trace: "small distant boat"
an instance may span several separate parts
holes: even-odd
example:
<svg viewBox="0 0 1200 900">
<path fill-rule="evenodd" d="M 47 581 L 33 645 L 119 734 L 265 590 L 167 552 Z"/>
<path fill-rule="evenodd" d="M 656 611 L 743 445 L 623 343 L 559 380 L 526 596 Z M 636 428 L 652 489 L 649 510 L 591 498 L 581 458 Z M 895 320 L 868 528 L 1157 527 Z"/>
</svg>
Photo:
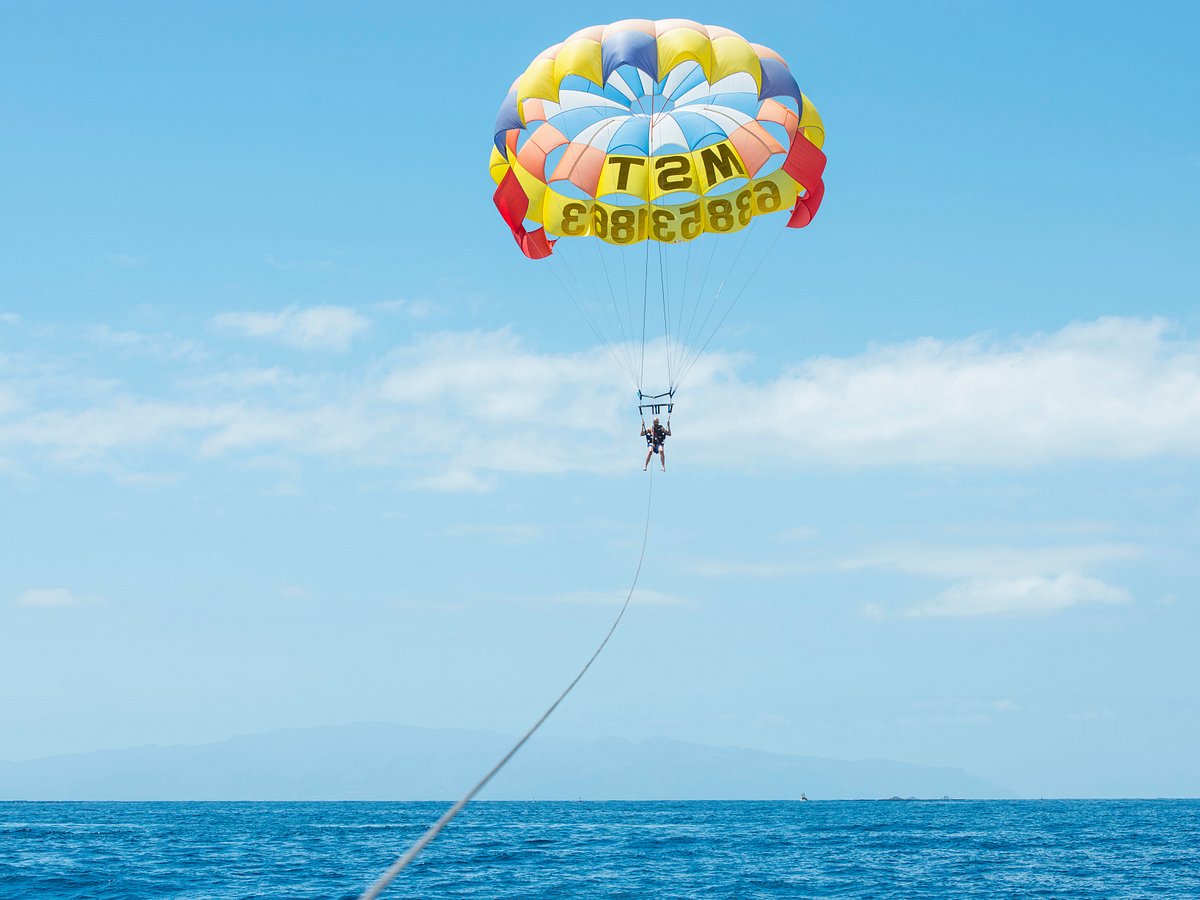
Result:
<svg viewBox="0 0 1200 900">
<path fill-rule="evenodd" d="M 799 800 L 802 802 L 809 802 L 809 798 L 803 793 L 801 793 Z"/>
</svg>

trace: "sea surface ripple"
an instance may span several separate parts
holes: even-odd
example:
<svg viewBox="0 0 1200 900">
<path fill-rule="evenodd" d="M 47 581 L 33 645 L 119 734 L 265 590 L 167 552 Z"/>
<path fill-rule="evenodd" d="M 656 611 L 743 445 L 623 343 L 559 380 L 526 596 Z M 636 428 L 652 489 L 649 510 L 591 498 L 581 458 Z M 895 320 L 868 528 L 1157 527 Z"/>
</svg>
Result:
<svg viewBox="0 0 1200 900">
<path fill-rule="evenodd" d="M 467 809 L 384 894 L 390 898 L 692 898 L 950 898 L 1005 897 L 1101 898 L 1200 897 L 1200 800 L 1087 801 L 630 802 L 478 802 Z M 0 898 L 75 900 L 320 898 L 353 899 L 444 810 L 446 804 L 422 802 L 62 803 L 0 802 Z"/>
</svg>

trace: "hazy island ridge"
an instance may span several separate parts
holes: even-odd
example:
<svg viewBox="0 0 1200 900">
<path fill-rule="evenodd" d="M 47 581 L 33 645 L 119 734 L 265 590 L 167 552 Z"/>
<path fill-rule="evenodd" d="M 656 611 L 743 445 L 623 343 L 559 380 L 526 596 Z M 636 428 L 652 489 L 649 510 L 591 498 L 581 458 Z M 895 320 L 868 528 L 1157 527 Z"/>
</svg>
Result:
<svg viewBox="0 0 1200 900">
<path fill-rule="evenodd" d="M 512 745 L 513 737 L 484 731 L 422 728 L 388 723 L 282 729 L 205 744 L 165 746 L 151 745 L 0 763 L 0 800 L 443 800 L 457 798 Z M 541 736 L 514 758 L 482 795 L 482 800 L 731 800 L 872 799 L 892 797 L 1010 798 L 1014 793 L 955 768 L 924 766 L 879 759 L 848 761 L 700 744 L 659 737 L 634 742 L 613 738 L 591 741 Z"/>
</svg>

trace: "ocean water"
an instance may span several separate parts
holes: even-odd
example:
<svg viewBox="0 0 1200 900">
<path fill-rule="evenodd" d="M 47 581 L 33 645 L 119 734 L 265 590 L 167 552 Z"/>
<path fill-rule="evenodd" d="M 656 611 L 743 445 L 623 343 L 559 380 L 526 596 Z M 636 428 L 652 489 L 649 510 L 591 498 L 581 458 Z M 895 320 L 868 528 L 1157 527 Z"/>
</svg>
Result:
<svg viewBox="0 0 1200 900">
<path fill-rule="evenodd" d="M 472 805 L 398 878 L 385 898 L 592 898 L 978 898 L 1200 898 L 1200 800 L 1130 801 L 618 802 L 481 802 Z M 46 803 L 0 802 L 0 898 L 137 900 L 141 898 L 354 898 L 445 809 L 442 803 Z"/>
</svg>

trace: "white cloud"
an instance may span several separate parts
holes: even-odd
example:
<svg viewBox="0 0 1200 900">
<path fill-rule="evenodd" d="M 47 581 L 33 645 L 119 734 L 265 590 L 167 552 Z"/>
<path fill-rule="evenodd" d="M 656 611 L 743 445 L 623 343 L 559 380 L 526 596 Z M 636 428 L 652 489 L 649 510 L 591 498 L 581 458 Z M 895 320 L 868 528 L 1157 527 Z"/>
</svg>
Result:
<svg viewBox="0 0 1200 900">
<path fill-rule="evenodd" d="M 0 313 L 0 325 L 17 325 L 21 323 L 21 318 L 19 314 L 11 313 Z"/>
<path fill-rule="evenodd" d="M 833 568 L 850 571 L 867 568 L 880 568 L 912 575 L 962 580 L 931 599 L 903 610 L 898 615 L 911 618 L 1045 615 L 1088 603 L 1126 603 L 1132 599 L 1127 591 L 1082 573 L 1084 568 L 1135 559 L 1142 553 L 1135 545 L 1112 543 L 1108 544 L 1075 544 L 1022 547 L 999 545 L 982 546 L 910 545 L 878 549 L 834 562 Z M 865 618 L 886 618 L 888 612 L 879 603 L 868 603 L 859 611 Z"/>
<path fill-rule="evenodd" d="M 766 728 L 771 729 L 788 727 L 793 725 L 793 721 L 787 717 L 778 713 L 764 712 L 756 715 L 748 722 L 749 726 L 753 728 Z"/>
<path fill-rule="evenodd" d="M 413 318 L 425 318 L 439 311 L 439 307 L 435 304 L 427 301 L 398 299 L 397 300 L 381 301 L 372 304 L 371 308 L 379 312 L 404 314 Z"/>
<path fill-rule="evenodd" d="M 810 555 L 802 559 L 763 560 L 751 561 L 709 559 L 694 564 L 689 571 L 708 577 L 787 577 L 815 571 L 855 571 L 875 568 L 915 575 L 950 579 L 1015 577 L 1032 573 L 1047 575 L 1080 570 L 1099 565 L 1136 559 L 1143 552 L 1135 544 L 1115 543 L 1054 544 L 1033 546 L 920 544 L 914 543 L 876 547 L 847 556 L 833 557 Z M 808 539 L 808 531 L 801 529 L 796 541 Z"/>
<path fill-rule="evenodd" d="M 788 562 L 748 562 L 713 560 L 707 560 L 695 564 L 688 568 L 690 572 L 706 577 L 752 577 L 773 578 L 793 576 L 820 566 Z"/>
<path fill-rule="evenodd" d="M 331 271 L 334 266 L 333 262 L 328 260 L 292 261 L 280 261 L 272 255 L 268 255 L 264 258 L 268 264 L 274 268 L 287 271 L 298 271 L 312 273 Z"/>
<path fill-rule="evenodd" d="M 479 536 L 493 539 L 502 543 L 509 544 L 522 543 L 535 539 L 542 532 L 538 526 L 531 524 L 511 523 L 513 524 L 462 524 L 451 527 L 448 531 L 449 536 L 462 537 Z"/>
<path fill-rule="evenodd" d="M 441 599 L 422 599 L 398 598 L 389 602 L 390 607 L 398 611 L 411 612 L 437 612 L 460 611 L 467 608 L 467 604 L 461 601 Z"/>
<path fill-rule="evenodd" d="M 609 428 L 617 406 L 612 402 L 613 386 L 617 382 L 601 349 L 579 354 L 539 354 L 528 351 L 509 331 L 434 334 L 396 355 L 392 373 L 382 382 L 382 393 L 387 400 L 408 406 L 453 408 L 482 423 L 546 426 L 540 437 L 542 446 L 555 451 L 555 435 L 601 427 Z"/>
<path fill-rule="evenodd" d="M 0 416 L 19 409 L 22 404 L 20 399 L 15 390 L 0 383 Z"/>
<path fill-rule="evenodd" d="M 790 542 L 805 542 L 815 540 L 821 535 L 817 528 L 809 526 L 797 526 L 785 530 L 778 535 L 779 540 Z"/>
<path fill-rule="evenodd" d="M 1200 344 L 1172 338 L 1165 320 L 1106 318 L 1026 339 L 998 341 L 978 337 L 960 341 L 925 340 L 874 348 L 856 357 L 808 359 L 772 382 L 754 385 L 732 379 L 696 388 L 686 432 L 690 454 L 722 466 L 950 464 L 960 466 L 1021 466 L 1076 459 L 1130 460 L 1162 455 L 1190 457 L 1200 456 Z M 729 422 L 755 422 L 756 440 L 748 443 Z"/>
<path fill-rule="evenodd" d="M 88 329 L 88 339 L 101 343 L 130 346 L 142 343 L 146 340 L 146 336 L 140 332 L 132 331 L 122 331 L 114 329 L 106 325 L 100 325 Z"/>
<path fill-rule="evenodd" d="M 116 396 L 109 403 L 79 410 L 55 409 L 36 413 L 6 426 L 0 426 L 0 445 L 24 444 L 45 449 L 59 461 L 98 461 L 113 451 L 125 448 L 170 445 L 194 438 L 195 434 L 218 427 L 236 414 L 236 407 L 191 406 L 133 400 L 127 397 Z"/>
<path fill-rule="evenodd" d="M 452 468 L 433 475 L 419 477 L 411 480 L 408 486 L 413 489 L 438 493 L 487 493 L 495 487 L 493 482 L 478 475 L 472 471 L 460 468 Z"/>
<path fill-rule="evenodd" d="M 302 380 L 277 367 L 261 368 L 250 367 L 209 373 L 202 376 L 183 380 L 181 383 L 194 390 L 216 389 L 224 393 L 256 392 L 262 390 L 296 388 L 302 386 Z"/>
<path fill-rule="evenodd" d="M 967 546 L 914 544 L 880 548 L 838 560 L 834 567 L 845 570 L 880 568 L 912 574 L 951 578 L 1006 578 L 1033 573 L 1045 575 L 1078 570 L 1101 564 L 1136 559 L 1141 552 L 1135 545 L 1116 543 L 1094 544 L 1072 544 L 1023 547 L 1004 545 Z"/>
<path fill-rule="evenodd" d="M 35 608 L 53 608 L 76 607 L 95 605 L 98 601 L 95 597 L 76 593 L 64 588 L 37 588 L 24 591 L 16 599 L 16 605 Z"/>
<path fill-rule="evenodd" d="M 434 333 L 379 357 L 309 369 L 250 368 L 207 347 L 204 355 L 154 354 L 159 370 L 132 389 L 111 376 L 112 353 L 97 359 L 25 355 L 7 366 L 0 356 L 0 454 L 20 465 L 121 463 L 127 470 L 152 453 L 243 462 L 250 457 L 326 460 L 330 465 L 393 469 L 396 483 L 423 490 L 486 491 L 500 474 L 625 473 L 642 462 L 630 393 L 603 347 L 576 353 L 542 353 L 503 331 Z M 960 467 L 1022 465 L 1070 460 L 1200 456 L 1200 355 L 1196 342 L 1173 338 L 1160 320 L 1106 319 L 1019 341 L 925 341 L 871 350 L 858 356 L 809 360 L 766 383 L 740 382 L 736 357 L 709 354 L 695 368 L 676 421 L 674 445 L 686 449 L 687 465 L 736 469 L 952 464 Z M 883 565 L 958 578 L 1061 574 L 1133 552 L 1116 544 L 1058 553 L 1057 563 L 1030 565 L 1027 552 L 984 547 L 974 554 L 989 557 L 986 569 L 954 548 L 939 562 L 938 551 L 899 547 L 844 562 L 848 568 Z M 212 320 L 219 329 L 302 347 L 345 349 L 370 323 L 352 308 L 318 307 L 277 312 L 225 313 Z M 709 574 L 791 574 L 804 563 L 756 563 L 742 570 L 708 560 Z M 137 344 L 137 334 L 99 330 L 92 337 Z M 754 442 L 730 422 L 756 422 Z M 811 532 L 798 528 L 786 538 L 806 540 Z"/>
<path fill-rule="evenodd" d="M 249 337 L 273 339 L 292 347 L 304 349 L 346 350 L 355 337 L 369 328 L 370 321 L 351 308 L 336 306 L 316 306 L 307 308 L 290 307 L 279 312 L 230 312 L 218 314 L 212 321 L 216 328 Z"/>
<path fill-rule="evenodd" d="M 159 333 L 148 333 L 131 330 L 118 330 L 106 325 L 100 325 L 89 328 L 86 333 L 88 340 L 102 345 L 113 346 L 142 351 L 152 354 L 196 361 L 203 359 L 207 352 L 198 341 L 177 338 L 169 334 Z"/>
<path fill-rule="evenodd" d="M 494 484 L 488 473 L 602 470 L 606 459 L 611 466 L 617 398 L 595 387 L 598 355 L 547 357 L 528 353 L 508 334 L 435 336 L 392 355 L 356 378 L 340 374 L 289 375 L 276 369 L 217 372 L 202 378 L 190 373 L 168 388 L 168 400 L 129 395 L 113 382 L 91 384 L 87 396 L 55 383 L 29 414 L 0 423 L 0 451 L 29 447 L 37 459 L 97 467 L 107 458 L 158 451 L 211 459 L 260 457 L 323 458 L 337 464 L 398 468 L 412 488 L 442 491 L 485 491 Z M 66 406 L 63 396 L 80 406 Z"/>
<path fill-rule="evenodd" d="M 896 718 L 897 724 L 905 728 L 922 728 L 932 725 L 942 726 L 951 725 L 973 727 L 993 725 L 997 715 L 1021 712 L 1023 707 L 1012 699 L 987 700 L 964 698 L 948 700 L 932 700 L 919 702 L 910 707 L 910 711 Z"/>
<path fill-rule="evenodd" d="M 977 579 L 952 586 L 927 602 L 912 607 L 904 612 L 905 616 L 917 618 L 942 617 L 1006 617 L 1047 615 L 1081 605 L 1094 604 L 1111 605 L 1131 602 L 1129 591 L 1092 577 L 1071 573 L 1051 577 L 1032 575 L 1010 578 Z"/>
<path fill-rule="evenodd" d="M 1073 720 L 1086 721 L 1112 720 L 1117 718 L 1117 714 L 1113 711 L 1109 709 L 1102 709 L 1090 708 L 1081 712 L 1070 713 L 1067 717 Z"/>
</svg>

